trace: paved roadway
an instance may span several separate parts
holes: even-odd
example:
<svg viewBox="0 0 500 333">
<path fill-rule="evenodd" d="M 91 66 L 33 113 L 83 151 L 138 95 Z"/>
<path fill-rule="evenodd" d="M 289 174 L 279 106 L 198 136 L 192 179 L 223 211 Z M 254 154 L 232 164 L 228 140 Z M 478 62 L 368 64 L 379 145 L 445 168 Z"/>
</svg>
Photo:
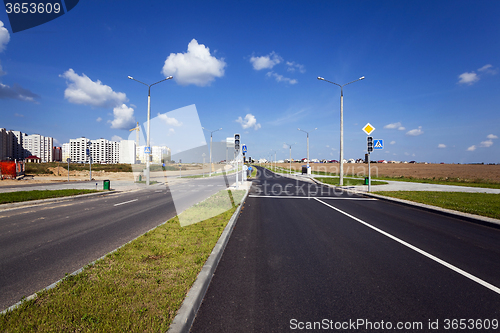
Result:
<svg viewBox="0 0 500 333">
<path fill-rule="evenodd" d="M 251 190 L 192 327 L 190 332 L 268 332 L 315 331 L 306 327 L 329 328 L 336 332 L 335 325 L 357 332 L 370 331 L 386 332 L 389 324 L 397 332 L 429 331 L 443 332 L 453 319 L 476 320 L 473 324 L 467 321 L 471 331 L 478 332 L 478 320 L 500 320 L 500 229 L 481 225 L 411 207 L 317 187 L 313 184 L 281 177 L 266 171 L 260 175 Z"/>
<path fill-rule="evenodd" d="M 227 177 L 215 177 L 208 179 L 187 179 L 179 181 L 168 187 L 161 185 L 144 186 L 136 190 L 96 197 L 3 210 L 0 205 L 0 311 L 16 303 L 24 296 L 28 296 L 44 288 L 63 277 L 67 273 L 71 273 L 171 218 L 193 204 L 201 201 L 234 181 L 235 175 Z M 63 183 L 58 186 L 68 185 Z"/>
</svg>

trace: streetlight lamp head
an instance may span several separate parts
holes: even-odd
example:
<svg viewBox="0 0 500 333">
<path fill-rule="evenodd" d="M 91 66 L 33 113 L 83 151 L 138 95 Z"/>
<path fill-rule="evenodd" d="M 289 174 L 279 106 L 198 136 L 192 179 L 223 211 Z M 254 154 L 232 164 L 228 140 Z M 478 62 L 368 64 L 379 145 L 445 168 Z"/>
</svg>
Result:
<svg viewBox="0 0 500 333">
<path fill-rule="evenodd" d="M 361 79 L 359 80 L 362 80 L 366 78 L 363 76 L 359 78 Z"/>
<path fill-rule="evenodd" d="M 173 76 L 170 76 L 165 79 L 173 79 Z"/>
<path fill-rule="evenodd" d="M 133 79 L 133 77 L 129 76 L 128 75 L 128 79 Z"/>
<path fill-rule="evenodd" d="M 318 80 L 324 80 L 324 78 L 322 77 L 317 77 Z"/>
</svg>

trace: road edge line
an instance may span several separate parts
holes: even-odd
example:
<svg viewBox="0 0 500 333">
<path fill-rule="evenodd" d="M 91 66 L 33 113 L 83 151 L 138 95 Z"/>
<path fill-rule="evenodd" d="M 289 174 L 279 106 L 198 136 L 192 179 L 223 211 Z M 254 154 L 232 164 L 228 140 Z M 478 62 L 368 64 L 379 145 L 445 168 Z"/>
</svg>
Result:
<svg viewBox="0 0 500 333">
<path fill-rule="evenodd" d="M 317 198 L 315 200 L 350 218 L 379 233 L 395 241 L 420 254 L 465 277 L 469 279 L 498 294 L 500 294 L 500 288 L 472 274 L 465 271 L 454 265 L 427 252 L 395 236 L 356 217 Z"/>
<path fill-rule="evenodd" d="M 250 188 L 249 186 L 236 211 L 233 214 L 231 218 L 213 249 L 209 257 L 202 268 L 197 278 L 188 292 L 182 304 L 172 322 L 167 332 L 170 333 L 180 333 L 189 332 L 206 293 L 210 284 L 211 280 L 220 260 L 231 235 L 242 207 L 248 195 Z"/>
<path fill-rule="evenodd" d="M 480 215 L 462 212 L 445 208 L 440 207 L 397 198 L 390 197 L 372 193 L 359 191 L 340 187 L 343 191 L 352 192 L 357 194 L 364 195 L 375 198 L 405 205 L 415 207 L 429 211 L 447 216 L 461 218 L 469 222 L 475 223 L 486 226 L 491 227 L 500 228 L 500 219 L 497 219 Z M 337 187 L 330 184 L 326 184 L 319 181 L 313 178 L 316 183 L 327 186 L 332 187 Z"/>
</svg>

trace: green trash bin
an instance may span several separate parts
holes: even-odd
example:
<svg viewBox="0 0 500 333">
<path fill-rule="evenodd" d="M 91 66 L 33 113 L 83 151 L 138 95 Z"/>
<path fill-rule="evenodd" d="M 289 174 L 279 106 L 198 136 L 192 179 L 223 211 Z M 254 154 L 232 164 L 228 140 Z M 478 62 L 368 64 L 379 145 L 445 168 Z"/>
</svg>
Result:
<svg viewBox="0 0 500 333">
<path fill-rule="evenodd" d="M 369 185 L 369 177 L 365 177 L 364 185 Z"/>
<path fill-rule="evenodd" d="M 139 182 L 142 181 L 142 174 L 141 176 L 140 174 L 138 179 L 140 180 L 138 180 Z"/>
<path fill-rule="evenodd" d="M 106 190 L 110 190 L 110 180 L 104 180 L 103 183 L 103 189 Z"/>
</svg>

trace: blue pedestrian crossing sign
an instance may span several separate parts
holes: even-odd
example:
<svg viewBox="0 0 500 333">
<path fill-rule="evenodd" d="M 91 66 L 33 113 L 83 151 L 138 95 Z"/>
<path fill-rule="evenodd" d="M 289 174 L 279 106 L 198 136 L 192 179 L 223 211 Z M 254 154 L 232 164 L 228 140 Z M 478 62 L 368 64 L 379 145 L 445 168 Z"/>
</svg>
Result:
<svg viewBox="0 0 500 333">
<path fill-rule="evenodd" d="M 151 148 L 149 147 L 145 147 L 144 149 L 144 153 L 147 154 L 151 154 Z"/>
<path fill-rule="evenodd" d="M 242 147 L 242 152 L 245 153 L 247 152 L 247 147 L 248 146 L 244 145 Z"/>
<path fill-rule="evenodd" d="M 373 143 L 373 149 L 376 150 L 376 149 L 381 150 L 383 149 L 383 140 L 381 139 L 377 140 L 374 140 Z"/>
</svg>

